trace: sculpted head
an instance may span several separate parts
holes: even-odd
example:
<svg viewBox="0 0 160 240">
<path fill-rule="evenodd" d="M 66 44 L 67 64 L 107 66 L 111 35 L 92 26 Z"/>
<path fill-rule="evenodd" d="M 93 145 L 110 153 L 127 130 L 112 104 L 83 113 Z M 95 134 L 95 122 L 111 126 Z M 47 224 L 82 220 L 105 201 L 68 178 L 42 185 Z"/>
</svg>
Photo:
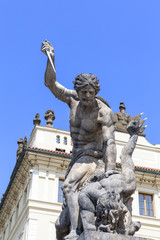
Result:
<svg viewBox="0 0 160 240">
<path fill-rule="evenodd" d="M 95 96 L 99 91 L 100 89 L 99 82 L 98 78 L 94 75 L 90 73 L 89 74 L 81 73 L 83 74 L 79 74 L 75 79 L 74 84 L 74 89 L 76 90 L 81 103 L 85 106 L 89 106 L 92 105 L 95 100 Z"/>
<path fill-rule="evenodd" d="M 74 85 L 74 89 L 77 91 L 81 90 L 81 88 L 87 85 L 91 85 L 95 90 L 96 95 L 98 93 L 100 89 L 99 82 L 98 78 L 94 75 L 90 73 L 89 74 L 83 73 L 82 73 L 80 74 L 76 77 L 74 83 L 73 81 Z"/>
<path fill-rule="evenodd" d="M 97 218 L 96 221 L 98 226 L 98 222 L 101 223 L 102 223 L 107 226 L 108 224 L 111 226 L 112 230 L 115 230 L 120 218 L 126 213 L 126 209 L 120 198 L 120 194 L 113 190 L 110 190 L 105 193 L 102 194 L 99 198 L 97 202 L 96 211 Z M 110 229 L 106 230 L 109 231 L 109 230 Z"/>
<path fill-rule="evenodd" d="M 120 102 L 120 104 L 119 108 L 121 113 L 125 113 L 125 110 L 126 108 L 123 102 Z"/>
</svg>

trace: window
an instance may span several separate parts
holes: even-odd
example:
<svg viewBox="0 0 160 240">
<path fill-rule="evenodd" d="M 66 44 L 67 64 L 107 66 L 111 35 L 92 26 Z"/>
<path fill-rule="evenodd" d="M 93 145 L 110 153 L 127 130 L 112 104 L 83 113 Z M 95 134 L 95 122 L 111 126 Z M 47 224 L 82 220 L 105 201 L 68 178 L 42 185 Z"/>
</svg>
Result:
<svg viewBox="0 0 160 240">
<path fill-rule="evenodd" d="M 60 136 L 58 136 L 60 135 L 56 136 L 56 143 L 60 143 Z"/>
<path fill-rule="evenodd" d="M 64 149 L 56 148 L 56 151 L 66 152 L 65 151 Z"/>
<path fill-rule="evenodd" d="M 59 178 L 58 191 L 58 202 L 61 202 L 62 204 L 63 200 L 63 192 L 61 188 L 63 184 L 64 180 L 60 180 Z"/>
<path fill-rule="evenodd" d="M 140 215 L 151 216 L 153 216 L 153 196 L 148 194 L 139 193 L 139 211 Z"/>
<path fill-rule="evenodd" d="M 67 137 L 64 137 L 63 142 L 64 145 L 67 145 Z"/>
</svg>

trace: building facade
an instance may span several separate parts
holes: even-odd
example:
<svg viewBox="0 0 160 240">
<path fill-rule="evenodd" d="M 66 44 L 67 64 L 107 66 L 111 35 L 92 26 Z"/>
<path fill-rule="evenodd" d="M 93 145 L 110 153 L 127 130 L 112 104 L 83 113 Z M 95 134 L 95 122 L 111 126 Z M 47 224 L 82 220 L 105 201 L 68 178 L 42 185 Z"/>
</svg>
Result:
<svg viewBox="0 0 160 240">
<path fill-rule="evenodd" d="M 61 211 L 63 196 L 61 188 L 64 180 L 66 170 L 70 162 L 72 155 L 72 141 L 69 132 L 51 127 L 51 123 L 47 123 L 47 126 L 40 126 L 40 121 L 34 121 L 35 126 L 31 134 L 28 144 L 24 141 L 18 141 L 22 144 L 17 151 L 17 161 L 8 186 L 0 204 L 0 240 L 56 240 L 55 223 Z M 148 142 L 142 133 L 139 137 L 133 156 L 135 166 L 135 171 L 137 182 L 137 188 L 133 196 L 133 220 L 141 222 L 142 226 L 140 230 L 134 235 L 156 240 L 160 239 L 160 144 L 154 145 Z M 119 157 L 122 149 L 129 139 L 129 134 L 124 131 L 116 131 L 115 135 L 117 150 L 117 169 L 120 170 L 120 161 Z"/>
</svg>

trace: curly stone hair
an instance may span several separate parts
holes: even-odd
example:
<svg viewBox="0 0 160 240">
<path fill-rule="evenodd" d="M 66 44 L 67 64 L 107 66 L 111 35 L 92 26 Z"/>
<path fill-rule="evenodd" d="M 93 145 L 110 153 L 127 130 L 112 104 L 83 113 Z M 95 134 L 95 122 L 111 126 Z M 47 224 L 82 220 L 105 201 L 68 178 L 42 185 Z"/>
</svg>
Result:
<svg viewBox="0 0 160 240">
<path fill-rule="evenodd" d="M 86 74 L 87 73 L 82 73 L 80 74 L 76 77 L 74 83 L 73 81 L 74 85 L 74 89 L 77 91 L 78 91 L 85 86 L 89 84 L 90 85 L 95 89 L 96 94 L 98 93 L 100 89 L 99 82 L 98 78 L 94 75 L 92 73 Z"/>
<path fill-rule="evenodd" d="M 107 192 L 102 194 L 99 198 L 97 202 L 96 210 L 97 220 L 96 218 L 97 225 L 104 223 L 103 224 L 105 225 L 110 224 L 112 230 L 116 230 L 116 227 L 120 218 L 126 213 L 126 208 L 124 204 L 122 202 L 118 193 L 113 190 Z M 98 223 L 99 221 L 99 224 Z"/>
</svg>

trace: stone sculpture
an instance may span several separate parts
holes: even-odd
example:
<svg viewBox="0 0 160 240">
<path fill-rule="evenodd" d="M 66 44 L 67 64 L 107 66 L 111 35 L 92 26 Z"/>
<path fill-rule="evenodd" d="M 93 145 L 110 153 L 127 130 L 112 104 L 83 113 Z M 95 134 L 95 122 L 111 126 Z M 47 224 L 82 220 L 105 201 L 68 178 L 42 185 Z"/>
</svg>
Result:
<svg viewBox="0 0 160 240">
<path fill-rule="evenodd" d="M 117 172 L 110 171 L 104 174 L 101 180 L 97 179 L 97 181 L 89 184 L 83 189 L 79 195 L 80 213 L 84 230 L 97 230 L 105 232 L 125 234 L 126 235 L 134 235 L 135 231 L 138 231 L 140 227 L 140 222 L 132 222 L 131 213 L 131 196 L 134 192 L 136 188 L 136 181 L 134 173 L 134 164 L 132 158 L 132 154 L 136 144 L 139 132 L 139 122 L 133 119 L 129 124 L 127 128 L 130 135 L 130 139 L 126 145 L 122 150 L 120 158 L 121 158 L 121 173 Z"/>
<path fill-rule="evenodd" d="M 38 125 L 39 126 L 41 122 L 40 117 L 39 119 L 40 116 L 38 112 L 35 116 L 35 119 L 33 119 L 33 123 L 36 127 Z"/>
<path fill-rule="evenodd" d="M 78 228 L 79 210 L 78 197 L 79 189 L 82 188 L 89 178 L 94 172 L 96 168 L 98 160 L 103 157 L 106 171 L 115 169 L 116 163 L 116 150 L 114 136 L 113 115 L 112 111 L 103 100 L 96 95 L 100 89 L 99 82 L 96 76 L 92 74 L 79 74 L 76 78 L 74 84 L 75 90 L 69 90 L 65 88 L 56 81 L 56 73 L 49 60 L 48 61 L 45 76 L 45 84 L 57 98 L 66 103 L 67 103 L 71 110 L 70 115 L 70 130 L 73 143 L 73 157 L 63 186 L 63 190 L 69 211 L 71 226 L 70 238 L 77 235 Z M 46 40 L 42 45 L 42 51 L 47 55 L 47 50 L 51 56 L 54 65 L 54 50 L 51 44 Z"/>
<path fill-rule="evenodd" d="M 116 219 L 114 224 L 112 220 L 111 227 L 103 218 L 99 211 L 96 222 L 94 217 L 96 217 L 90 209 L 85 209 L 85 203 L 82 198 L 83 194 L 88 194 L 88 190 L 93 184 L 97 185 L 97 183 L 90 183 L 90 181 L 100 180 L 100 185 L 102 181 L 108 181 L 112 176 L 119 177 L 123 183 L 123 173 L 119 174 L 115 171 L 116 165 L 116 150 L 114 132 L 114 115 L 108 103 L 96 94 L 100 91 L 99 81 L 95 75 L 82 73 L 75 78 L 74 87 L 75 90 L 71 90 L 67 89 L 57 82 L 54 59 L 54 50 L 51 44 L 46 40 L 42 45 L 41 49 L 44 54 L 48 56 L 48 60 L 45 75 L 45 85 L 49 88 L 56 98 L 66 103 L 70 108 L 70 131 L 73 143 L 72 159 L 66 174 L 64 183 L 62 187 L 64 195 L 64 201 L 61 214 L 56 223 L 57 240 L 68 239 L 76 240 L 84 230 L 88 229 L 89 222 L 84 213 L 85 211 L 93 217 L 91 220 L 95 229 L 100 230 L 104 227 L 105 231 L 118 232 L 116 229 L 119 223 Z M 132 182 L 133 187 L 125 196 L 125 204 L 119 196 L 120 190 L 109 189 L 112 194 L 113 190 L 116 201 L 119 201 L 119 206 L 116 202 L 114 206 L 118 208 L 117 218 L 120 211 L 123 215 L 131 215 L 129 208 L 127 206 L 131 193 L 134 192 L 135 186 L 135 181 Z M 125 226 L 124 231 L 129 234 L 129 229 L 132 225 L 131 220 L 129 225 Z M 97 198 L 93 193 L 93 198 L 100 203 L 105 199 L 101 198 Z M 133 165 L 130 158 L 131 171 L 133 172 Z M 95 205 L 94 212 L 99 207 Z M 100 196 L 102 191 L 107 191 L 100 189 Z M 87 201 L 91 200 L 89 197 Z M 102 224 L 97 225 L 98 222 Z"/>
<path fill-rule="evenodd" d="M 18 146 L 16 156 L 17 160 L 17 162 L 23 150 L 23 148 L 27 146 L 27 138 L 25 135 L 24 140 L 21 138 L 20 137 L 18 141 L 17 142 Z"/>
<path fill-rule="evenodd" d="M 141 116 L 143 113 L 137 115 L 133 117 L 132 118 L 129 114 L 128 115 L 125 111 L 126 108 L 123 102 L 120 102 L 120 107 L 119 105 L 120 112 L 116 112 L 114 115 L 114 119 L 115 127 L 116 130 L 122 132 L 127 132 L 127 127 L 129 123 L 131 120 L 135 120 L 139 121 L 141 117 Z M 145 137 L 145 134 L 142 134 L 145 129 L 145 127 L 142 127 L 143 124 L 146 119 L 144 119 L 140 121 L 140 125 L 139 132 L 140 135 L 144 135 Z"/>
<path fill-rule="evenodd" d="M 114 115 L 114 118 L 116 130 L 123 131 L 127 132 L 125 131 L 127 131 L 127 126 L 131 119 L 130 115 L 126 113 L 125 112 L 126 107 L 125 106 L 123 102 L 120 102 L 120 107 L 119 105 L 120 112 L 116 112 Z"/>
<path fill-rule="evenodd" d="M 16 156 L 17 154 L 17 162 L 18 160 L 20 155 L 23 150 L 23 146 L 24 140 L 22 138 L 18 138 L 20 139 L 17 141 L 18 146 Z"/>
<path fill-rule="evenodd" d="M 47 119 L 47 126 L 52 127 L 53 122 L 55 118 L 54 111 L 51 110 L 47 110 L 45 113 L 45 117 L 44 117 L 46 121 Z"/>
</svg>

